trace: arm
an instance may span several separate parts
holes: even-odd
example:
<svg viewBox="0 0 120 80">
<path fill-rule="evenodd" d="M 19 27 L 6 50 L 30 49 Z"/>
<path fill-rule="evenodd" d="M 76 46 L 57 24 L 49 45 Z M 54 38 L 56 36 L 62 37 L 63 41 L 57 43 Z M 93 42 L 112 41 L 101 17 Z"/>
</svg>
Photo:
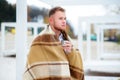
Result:
<svg viewBox="0 0 120 80">
<path fill-rule="evenodd" d="M 84 80 L 84 76 L 83 65 L 82 58 L 79 51 L 75 49 L 74 49 L 70 52 L 72 53 L 66 54 L 69 62 L 70 70 L 71 77 L 72 77 L 77 80 Z"/>
</svg>

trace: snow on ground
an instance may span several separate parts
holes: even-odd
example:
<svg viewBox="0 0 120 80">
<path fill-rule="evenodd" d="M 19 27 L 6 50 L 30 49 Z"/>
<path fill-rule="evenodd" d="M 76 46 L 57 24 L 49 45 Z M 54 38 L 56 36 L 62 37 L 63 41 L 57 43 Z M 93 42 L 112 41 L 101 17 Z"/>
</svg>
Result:
<svg viewBox="0 0 120 80">
<path fill-rule="evenodd" d="M 16 80 L 16 59 L 15 58 L 5 57 L 0 57 L 0 80 Z"/>
<path fill-rule="evenodd" d="M 16 80 L 16 59 L 13 57 L 0 57 L 0 80 Z M 120 80 L 120 77 L 114 77 L 106 76 L 108 77 L 104 76 L 94 76 L 90 75 L 92 76 L 86 75 L 85 76 L 85 80 Z"/>
</svg>

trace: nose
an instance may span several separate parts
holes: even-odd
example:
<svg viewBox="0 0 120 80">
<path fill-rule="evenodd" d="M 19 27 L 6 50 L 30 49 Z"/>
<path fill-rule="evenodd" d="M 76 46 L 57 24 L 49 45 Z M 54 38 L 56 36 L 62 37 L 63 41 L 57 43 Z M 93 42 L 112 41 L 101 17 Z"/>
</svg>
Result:
<svg viewBox="0 0 120 80">
<path fill-rule="evenodd" d="M 64 18 L 63 23 L 64 24 L 66 24 L 66 20 Z"/>
</svg>

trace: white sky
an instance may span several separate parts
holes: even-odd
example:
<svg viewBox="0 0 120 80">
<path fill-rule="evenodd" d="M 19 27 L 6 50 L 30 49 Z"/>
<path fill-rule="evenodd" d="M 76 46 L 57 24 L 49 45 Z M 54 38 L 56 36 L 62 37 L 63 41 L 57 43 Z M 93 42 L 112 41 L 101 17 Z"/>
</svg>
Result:
<svg viewBox="0 0 120 80">
<path fill-rule="evenodd" d="M 5 0 L 8 1 L 8 2 L 13 4 L 16 3 L 16 0 Z"/>
<path fill-rule="evenodd" d="M 84 5 L 80 5 L 82 6 L 62 6 L 64 9 L 65 7 L 67 19 L 70 20 L 71 20 L 71 21 L 74 26 L 74 30 L 76 33 L 74 34 L 77 34 L 78 26 L 78 21 L 77 21 L 80 16 L 84 17 L 85 16 L 102 16 L 106 14 L 106 11 L 102 5 L 86 5 L 88 6 Z M 44 3 L 40 2 L 40 0 L 27 0 L 27 4 L 30 5 L 34 5 L 38 7 L 42 7 L 51 8 L 51 6 Z M 7 0 L 8 2 L 13 4 L 16 3 L 16 0 Z"/>
<path fill-rule="evenodd" d="M 105 8 L 101 5 L 86 5 L 88 6 L 84 5 L 80 5 L 82 6 L 63 6 L 66 10 L 66 15 L 69 21 L 70 19 L 73 24 L 74 28 L 74 31 L 76 35 L 78 32 L 79 23 L 78 22 L 79 17 L 93 16 L 103 16 L 107 13 L 106 12 Z M 86 29 L 84 26 L 85 30 L 86 30 Z"/>
<path fill-rule="evenodd" d="M 73 17 L 73 15 L 74 13 L 76 17 L 81 16 L 100 16 L 105 15 L 106 12 L 103 6 L 99 5 L 89 5 L 91 6 L 87 5 L 88 6 L 81 5 L 83 6 L 63 6 L 66 10 L 66 12 L 68 16 L 69 17 Z M 34 5 L 38 7 L 43 7 L 50 8 L 52 7 L 42 2 L 39 1 L 41 0 L 27 0 L 27 4 L 30 5 Z M 16 3 L 16 0 L 7 0 L 8 2 L 13 4 Z"/>
<path fill-rule="evenodd" d="M 30 5 L 34 5 L 39 7 L 43 7 L 50 8 L 50 6 L 42 2 L 39 1 L 41 0 L 27 0 L 27 4 Z M 15 4 L 17 0 L 7 0 L 9 3 L 14 4 Z"/>
</svg>

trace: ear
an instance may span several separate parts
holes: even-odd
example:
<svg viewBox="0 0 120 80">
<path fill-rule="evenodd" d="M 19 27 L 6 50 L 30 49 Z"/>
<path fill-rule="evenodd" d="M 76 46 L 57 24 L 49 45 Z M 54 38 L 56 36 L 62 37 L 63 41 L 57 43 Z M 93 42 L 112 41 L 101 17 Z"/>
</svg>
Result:
<svg viewBox="0 0 120 80">
<path fill-rule="evenodd" d="M 49 23 L 52 24 L 53 24 L 53 18 L 51 16 L 49 19 Z"/>
<path fill-rule="evenodd" d="M 52 22 L 52 18 L 49 18 L 49 22 Z"/>
</svg>

